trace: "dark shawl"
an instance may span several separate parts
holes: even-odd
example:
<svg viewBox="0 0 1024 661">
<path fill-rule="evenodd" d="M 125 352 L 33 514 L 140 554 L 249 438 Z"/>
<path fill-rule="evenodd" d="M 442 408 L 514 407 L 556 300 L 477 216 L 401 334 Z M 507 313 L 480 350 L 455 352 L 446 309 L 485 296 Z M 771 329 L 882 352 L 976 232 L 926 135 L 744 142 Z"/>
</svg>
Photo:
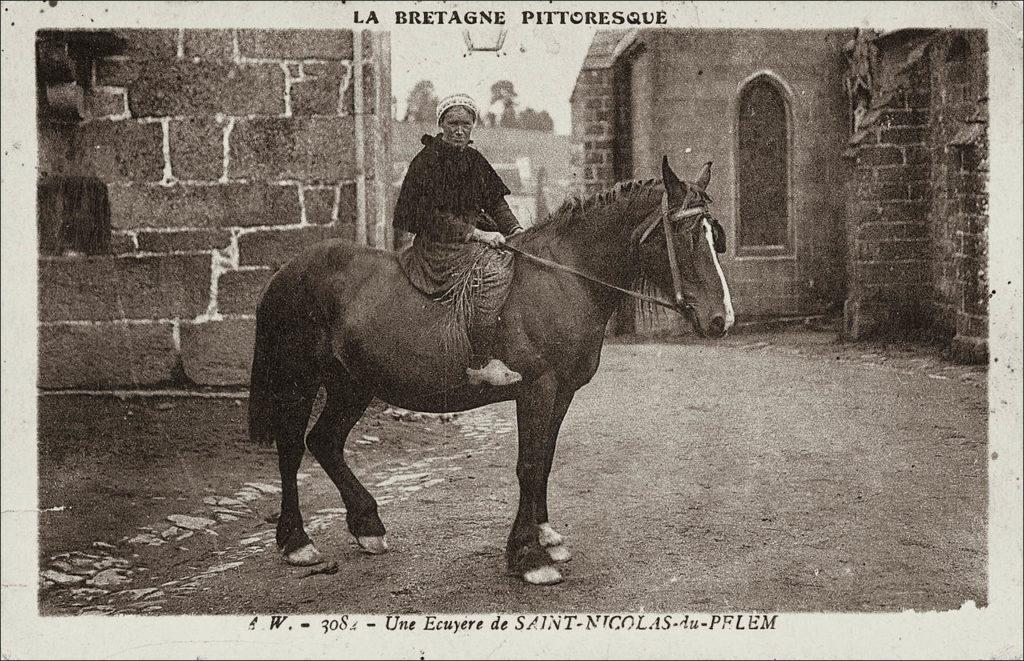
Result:
<svg viewBox="0 0 1024 661">
<path fill-rule="evenodd" d="M 440 135 L 434 136 L 424 135 L 421 140 L 424 147 L 411 162 L 404 179 L 395 209 L 394 226 L 405 231 L 418 234 L 428 228 L 439 214 L 458 216 L 471 223 L 481 210 L 489 211 L 503 200 L 510 192 L 488 161 L 475 149 L 468 146 L 460 150 L 444 142 Z"/>
</svg>

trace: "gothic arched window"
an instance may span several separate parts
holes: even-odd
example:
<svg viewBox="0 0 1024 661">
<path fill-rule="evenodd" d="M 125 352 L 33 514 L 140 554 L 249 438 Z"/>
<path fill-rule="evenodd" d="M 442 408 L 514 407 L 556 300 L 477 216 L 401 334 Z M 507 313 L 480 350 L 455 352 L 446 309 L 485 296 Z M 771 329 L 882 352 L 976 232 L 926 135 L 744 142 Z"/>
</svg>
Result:
<svg viewBox="0 0 1024 661">
<path fill-rule="evenodd" d="M 738 203 L 737 241 L 739 252 L 773 254 L 787 251 L 789 246 L 790 225 L 789 212 L 789 134 L 787 101 L 780 86 L 767 75 L 760 75 L 749 81 L 740 91 L 738 107 L 737 199 Z"/>
</svg>

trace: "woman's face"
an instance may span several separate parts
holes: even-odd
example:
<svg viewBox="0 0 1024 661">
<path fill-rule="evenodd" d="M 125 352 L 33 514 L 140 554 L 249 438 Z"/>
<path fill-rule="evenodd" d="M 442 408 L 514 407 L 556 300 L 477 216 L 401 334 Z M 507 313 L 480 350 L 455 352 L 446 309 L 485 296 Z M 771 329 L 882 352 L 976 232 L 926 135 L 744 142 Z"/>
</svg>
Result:
<svg viewBox="0 0 1024 661">
<path fill-rule="evenodd" d="M 469 144 L 471 132 L 475 121 L 472 113 L 462 106 L 456 106 L 446 111 L 441 120 L 442 137 L 445 142 L 459 148 L 464 148 Z"/>
</svg>

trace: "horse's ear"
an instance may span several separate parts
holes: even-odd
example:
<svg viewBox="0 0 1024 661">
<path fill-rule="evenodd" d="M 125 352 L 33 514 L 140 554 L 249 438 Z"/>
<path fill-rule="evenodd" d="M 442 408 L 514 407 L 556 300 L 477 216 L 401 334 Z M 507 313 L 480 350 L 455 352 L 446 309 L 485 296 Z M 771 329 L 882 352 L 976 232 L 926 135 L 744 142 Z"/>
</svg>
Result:
<svg viewBox="0 0 1024 661">
<path fill-rule="evenodd" d="M 712 162 L 709 161 L 704 164 L 694 184 L 702 190 L 705 190 L 710 183 L 711 179 L 711 172 Z"/>
<path fill-rule="evenodd" d="M 681 204 L 684 194 L 684 190 L 678 178 L 670 166 L 668 162 L 667 156 L 663 156 L 662 167 L 663 182 L 665 189 L 668 194 L 670 205 L 674 205 Z"/>
</svg>

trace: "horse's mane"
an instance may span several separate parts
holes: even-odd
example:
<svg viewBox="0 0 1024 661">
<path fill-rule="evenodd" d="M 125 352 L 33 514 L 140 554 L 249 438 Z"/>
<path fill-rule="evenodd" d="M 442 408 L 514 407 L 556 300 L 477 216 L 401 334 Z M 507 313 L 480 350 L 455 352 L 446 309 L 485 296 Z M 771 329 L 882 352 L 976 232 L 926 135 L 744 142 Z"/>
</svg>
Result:
<svg viewBox="0 0 1024 661">
<path fill-rule="evenodd" d="M 570 225 L 585 217 L 589 211 L 621 202 L 632 202 L 641 195 L 655 193 L 662 194 L 658 187 L 662 184 L 660 179 L 637 179 L 619 182 L 609 188 L 584 196 L 577 194 L 570 194 L 556 210 L 543 219 L 536 222 L 530 229 L 540 230 L 549 227 L 553 228 Z"/>
<path fill-rule="evenodd" d="M 586 196 L 575 194 L 569 195 L 559 207 L 545 218 L 537 222 L 523 234 L 528 234 L 553 232 L 557 236 L 562 231 L 586 220 L 592 211 L 599 211 L 616 204 L 625 204 L 630 205 L 636 202 L 651 204 L 649 197 L 656 195 L 659 203 L 663 191 L 661 178 L 627 180 L 617 183 L 611 187 Z M 655 327 L 656 319 L 660 319 L 665 313 L 657 306 L 647 301 L 637 301 L 636 308 L 639 312 L 639 324 L 649 330 Z M 655 283 L 638 274 L 630 287 L 651 296 L 667 297 L 666 293 L 661 291 Z M 704 190 L 684 181 L 683 186 L 689 192 L 695 192 L 704 203 L 709 203 L 711 199 Z"/>
<path fill-rule="evenodd" d="M 610 188 L 602 190 L 585 197 L 578 194 L 569 195 L 553 215 L 572 213 L 588 207 L 603 206 L 628 198 L 634 197 L 641 192 L 647 191 L 656 185 L 661 183 L 659 179 L 641 179 L 622 181 L 615 184 Z"/>
</svg>

